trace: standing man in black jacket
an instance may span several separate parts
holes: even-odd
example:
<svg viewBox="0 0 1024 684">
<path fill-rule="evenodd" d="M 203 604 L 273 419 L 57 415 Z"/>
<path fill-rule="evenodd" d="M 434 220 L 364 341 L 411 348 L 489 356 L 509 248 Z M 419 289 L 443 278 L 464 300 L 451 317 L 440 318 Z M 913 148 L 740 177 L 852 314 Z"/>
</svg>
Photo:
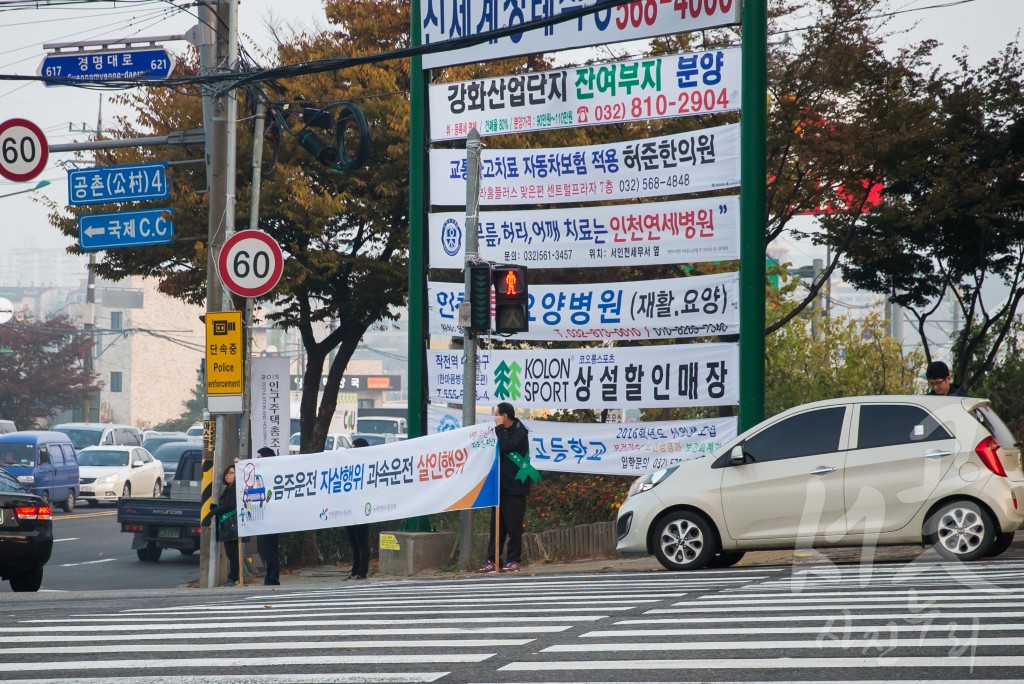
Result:
<svg viewBox="0 0 1024 684">
<path fill-rule="evenodd" d="M 531 479 L 527 477 L 517 477 L 524 463 L 528 464 L 529 445 L 528 430 L 515 415 L 515 409 L 510 403 L 502 402 L 497 406 L 495 414 L 496 430 L 499 452 L 500 510 L 499 551 L 503 548 L 508 537 L 508 545 L 504 564 L 500 570 L 504 572 L 516 572 L 520 570 L 523 527 L 527 498 L 531 489 Z M 487 559 L 478 572 L 482 574 L 495 572 L 495 512 L 492 508 Z"/>
</svg>

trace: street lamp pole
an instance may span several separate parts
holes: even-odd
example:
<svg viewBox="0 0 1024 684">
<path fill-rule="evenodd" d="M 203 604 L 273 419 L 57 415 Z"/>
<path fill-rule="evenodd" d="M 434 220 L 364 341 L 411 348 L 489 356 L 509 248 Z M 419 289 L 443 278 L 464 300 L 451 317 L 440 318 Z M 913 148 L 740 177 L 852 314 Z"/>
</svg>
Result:
<svg viewBox="0 0 1024 684">
<path fill-rule="evenodd" d="M 38 190 L 51 184 L 49 180 L 40 180 L 34 187 L 5 194 L 1 195 L 0 194 L 0 198 L 3 198 L 26 193 L 32 192 Z"/>
</svg>

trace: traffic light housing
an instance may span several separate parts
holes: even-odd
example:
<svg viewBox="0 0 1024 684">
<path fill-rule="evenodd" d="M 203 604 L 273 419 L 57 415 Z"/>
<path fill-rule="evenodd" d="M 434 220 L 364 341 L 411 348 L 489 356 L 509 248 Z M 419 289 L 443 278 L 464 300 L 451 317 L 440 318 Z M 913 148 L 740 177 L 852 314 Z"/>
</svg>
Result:
<svg viewBox="0 0 1024 684">
<path fill-rule="evenodd" d="M 522 265 L 500 264 L 492 267 L 492 278 L 495 290 L 495 332 L 499 334 L 519 333 L 528 331 L 529 312 L 527 267 Z"/>
<path fill-rule="evenodd" d="M 491 333 L 491 292 L 492 282 L 491 265 L 487 263 L 469 265 L 469 288 L 467 294 L 467 298 L 470 304 L 470 321 L 469 330 L 478 333 Z"/>
</svg>

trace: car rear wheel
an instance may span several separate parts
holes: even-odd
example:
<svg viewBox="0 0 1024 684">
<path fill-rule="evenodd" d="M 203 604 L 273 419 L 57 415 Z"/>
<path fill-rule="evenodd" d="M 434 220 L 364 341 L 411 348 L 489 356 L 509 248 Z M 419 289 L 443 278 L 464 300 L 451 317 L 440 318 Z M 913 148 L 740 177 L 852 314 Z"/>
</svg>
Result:
<svg viewBox="0 0 1024 684">
<path fill-rule="evenodd" d="M 157 498 L 161 496 L 163 489 L 162 483 L 158 478 L 155 482 L 154 487 L 152 494 L 152 498 Z"/>
<path fill-rule="evenodd" d="M 12 591 L 17 592 L 36 592 L 40 589 L 43 577 L 43 567 L 37 567 L 10 577 L 10 583 Z"/>
<path fill-rule="evenodd" d="M 987 557 L 996 557 L 1007 551 L 1014 541 L 1015 531 L 1009 532 L 996 535 L 992 545 L 988 552 L 984 555 Z"/>
<path fill-rule="evenodd" d="M 137 550 L 137 555 L 140 561 L 147 562 L 158 562 L 163 550 L 151 542 L 145 547 Z"/>
<path fill-rule="evenodd" d="M 69 513 L 73 511 L 75 506 L 76 500 L 74 490 L 69 490 L 67 496 L 62 506 L 64 511 Z"/>
<path fill-rule="evenodd" d="M 957 500 L 944 504 L 929 517 L 925 526 L 925 540 L 944 558 L 951 560 L 972 561 L 985 556 L 991 550 L 995 537 L 995 526 L 988 514 L 972 501 Z"/>
<path fill-rule="evenodd" d="M 714 556 L 709 562 L 707 567 L 712 568 L 724 568 L 731 567 L 739 562 L 745 556 L 745 552 L 727 552 L 723 551 Z"/>
<path fill-rule="evenodd" d="M 125 482 L 122 492 L 122 498 L 126 498 L 131 496 L 131 486 L 130 482 Z"/>
<path fill-rule="evenodd" d="M 706 566 L 714 556 L 717 546 L 715 531 L 709 522 L 700 514 L 689 511 L 675 511 L 661 518 L 656 524 L 654 531 L 654 548 L 655 556 L 666 569 L 676 571 L 701 569 Z"/>
</svg>

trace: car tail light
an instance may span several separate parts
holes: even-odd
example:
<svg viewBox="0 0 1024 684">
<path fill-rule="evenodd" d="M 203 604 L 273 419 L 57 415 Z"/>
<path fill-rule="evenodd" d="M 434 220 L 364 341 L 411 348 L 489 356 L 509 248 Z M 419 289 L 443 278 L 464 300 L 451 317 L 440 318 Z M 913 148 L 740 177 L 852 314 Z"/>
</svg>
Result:
<svg viewBox="0 0 1024 684">
<path fill-rule="evenodd" d="M 1013 504 L 1015 510 L 1019 510 L 1019 503 L 1015 492 L 1011 491 L 1011 495 Z"/>
<path fill-rule="evenodd" d="M 139 524 L 122 524 L 122 532 L 143 532 L 143 525 Z"/>
<path fill-rule="evenodd" d="M 200 535 L 201 533 L 201 528 L 197 526 L 198 527 L 193 527 L 189 528 L 189 534 L 194 535 Z"/>
<path fill-rule="evenodd" d="M 50 506 L 16 506 L 14 509 L 15 516 L 20 519 L 27 520 L 52 520 L 52 510 Z"/>
<path fill-rule="evenodd" d="M 975 450 L 986 467 L 997 476 L 1006 477 L 1006 473 L 998 455 L 998 443 L 992 436 L 988 436 L 976 446 Z"/>
</svg>

